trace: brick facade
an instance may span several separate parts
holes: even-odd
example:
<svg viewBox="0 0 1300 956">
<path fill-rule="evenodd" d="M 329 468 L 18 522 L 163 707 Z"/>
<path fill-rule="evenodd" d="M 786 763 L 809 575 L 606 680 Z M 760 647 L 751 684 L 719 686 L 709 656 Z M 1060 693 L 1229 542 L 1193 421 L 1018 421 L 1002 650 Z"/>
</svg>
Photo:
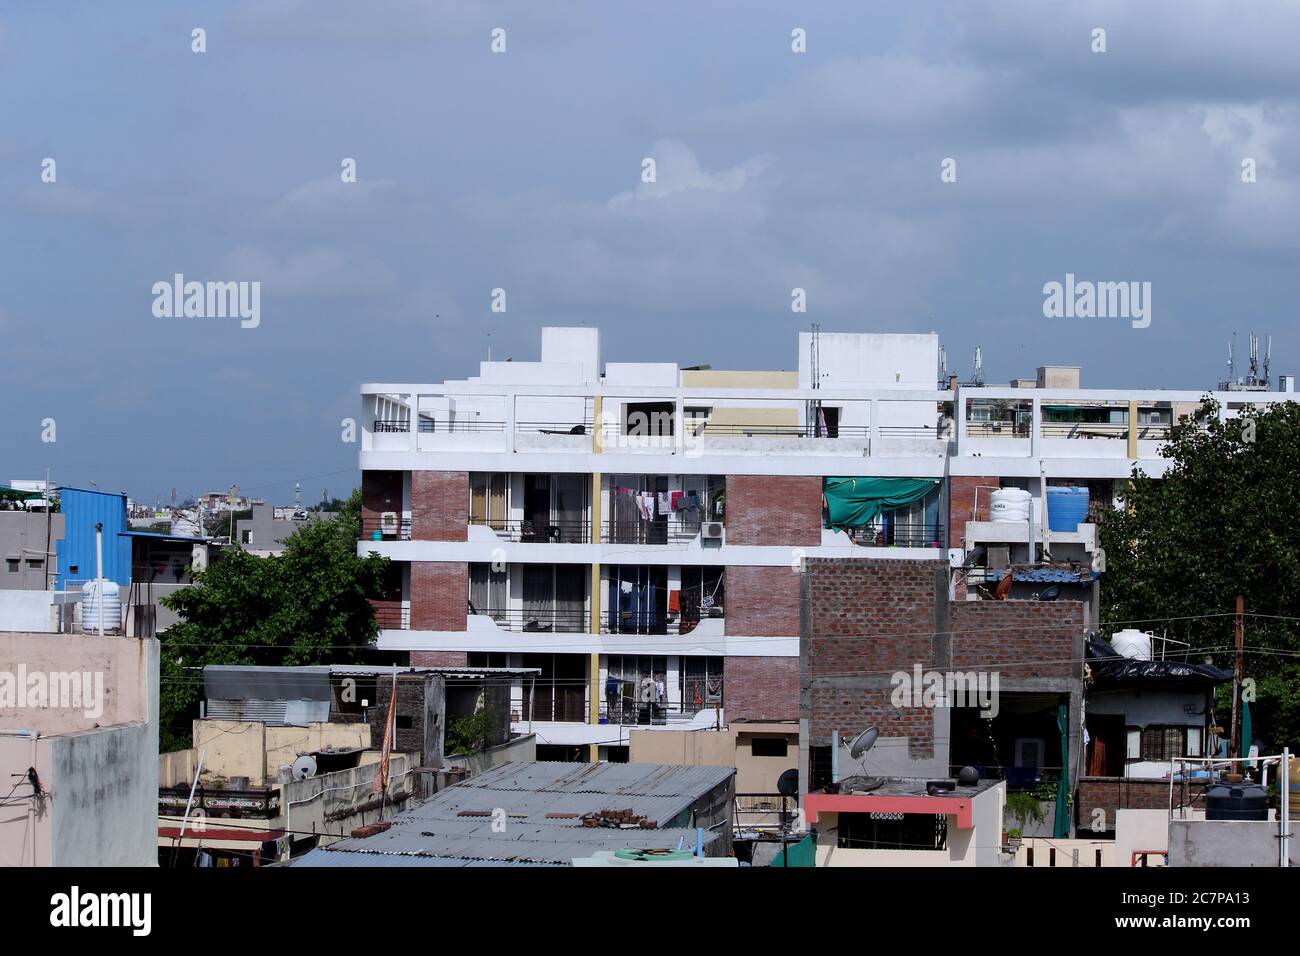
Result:
<svg viewBox="0 0 1300 956">
<path fill-rule="evenodd" d="M 726 658 L 725 669 L 724 703 L 725 715 L 729 722 L 741 719 L 758 720 L 792 720 L 798 717 L 799 662 L 797 658 L 732 656 Z"/>
<path fill-rule="evenodd" d="M 468 564 L 463 562 L 410 562 L 410 627 L 416 630 L 465 631 L 467 626 L 468 600 Z"/>
<path fill-rule="evenodd" d="M 411 501 L 412 523 L 411 536 L 413 540 L 438 541 L 466 541 L 469 518 L 469 477 L 467 472 L 421 471 L 411 472 Z"/>
<path fill-rule="evenodd" d="M 1044 689 L 1048 693 L 1068 692 L 1071 680 L 1079 680 L 1085 605 L 1067 601 L 950 602 L 947 562 L 879 559 L 810 559 L 807 563 L 808 614 L 801 642 L 805 668 L 801 678 L 802 714 L 810 719 L 810 744 L 823 744 L 832 731 L 847 733 L 875 724 L 884 736 L 906 736 L 911 759 L 934 757 L 934 711 L 923 707 L 895 708 L 890 700 L 892 674 L 914 670 L 998 670 L 1001 691 Z"/>
<path fill-rule="evenodd" d="M 1000 486 L 1000 477 L 951 476 L 949 480 L 949 538 L 952 547 L 964 547 L 966 523 L 970 521 L 990 521 L 990 498 L 992 491 Z"/>
<path fill-rule="evenodd" d="M 1099 808 L 1103 814 L 1098 820 L 1101 832 L 1114 832 L 1117 809 L 1167 809 L 1170 803 L 1170 785 L 1168 780 L 1106 777 L 1082 777 L 1079 781 L 1076 801 L 1075 822 L 1081 836 L 1085 836 L 1094 827 L 1094 811 Z M 1204 784 L 1175 784 L 1173 791 L 1174 807 L 1188 806 L 1204 810 Z M 1129 860 L 1116 861 L 1116 865 L 1129 866 Z"/>
<path fill-rule="evenodd" d="M 414 667 L 467 667 L 467 652 L 461 651 L 412 651 L 410 655 L 410 664 Z"/>
<path fill-rule="evenodd" d="M 997 669 L 1002 681 L 1032 678 L 1069 678 L 1081 675 L 1080 666 L 1073 661 L 1081 656 L 1082 636 L 1085 626 L 1085 604 L 1077 601 L 1050 601 L 1009 600 L 1005 601 L 956 601 L 950 606 L 951 658 L 954 669 Z"/>
<path fill-rule="evenodd" d="M 726 479 L 725 515 L 726 539 L 729 544 L 776 546 L 818 546 L 821 542 L 822 518 L 822 478 L 815 476 L 768 476 L 728 475 Z"/>
<path fill-rule="evenodd" d="M 726 613 L 725 626 L 727 634 L 743 636 L 793 637 L 799 635 L 799 573 L 790 567 L 727 566 L 725 570 Z"/>
<path fill-rule="evenodd" d="M 371 533 L 381 529 L 381 516 L 383 512 L 395 512 L 400 515 L 402 509 L 402 473 L 397 471 L 368 471 L 362 473 L 361 529 L 363 538 L 368 538 Z"/>
</svg>

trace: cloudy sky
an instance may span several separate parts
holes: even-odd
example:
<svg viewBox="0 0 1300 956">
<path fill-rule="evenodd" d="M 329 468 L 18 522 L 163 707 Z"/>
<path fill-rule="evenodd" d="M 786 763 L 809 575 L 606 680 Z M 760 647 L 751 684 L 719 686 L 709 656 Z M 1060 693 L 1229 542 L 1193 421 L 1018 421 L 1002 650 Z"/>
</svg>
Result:
<svg viewBox="0 0 1300 956">
<path fill-rule="evenodd" d="M 537 359 L 541 324 L 601 325 L 606 359 L 793 369 L 796 331 L 936 331 L 963 376 L 979 344 L 990 382 L 1028 374 L 1039 364 L 1082 365 L 1085 386 L 1209 387 L 1222 373 L 1228 335 L 1272 332 L 1275 374 L 1300 370 L 1300 57 L 1300 4 L 1287 1 L 1020 2 L 542 2 L 263 0 L 221 2 L 6 4 L 0 25 L 0 481 L 41 476 L 150 499 L 230 486 L 285 502 L 300 479 L 307 499 L 346 492 L 356 481 L 356 446 L 340 442 L 339 419 L 358 414 L 361 381 L 431 381 L 474 374 L 490 343 L 494 358 Z M 1069 272 L 1084 280 L 1152 282 L 1152 322 L 1043 318 L 1043 285 Z M 191 279 L 261 282 L 261 323 L 154 316 L 152 286 L 179 272 Z M 791 288 L 807 289 L 808 313 L 791 313 Z M 492 288 L 507 289 L 508 313 L 490 311 Z M 640 182 L 643 158 L 657 160 L 657 183 Z M 356 159 L 358 182 L 341 182 L 343 158 Z M 956 159 L 957 182 L 941 183 L 941 162 Z M 193 28 L 205 29 L 207 53 L 191 52 Z M 791 52 L 793 29 L 806 30 L 807 53 Z M 506 53 L 489 49 L 495 27 L 506 29 Z M 55 419 L 56 442 L 42 442 L 42 420 Z M 1105 29 L 1106 53 L 1092 52 L 1094 28 Z M 1256 182 L 1241 182 L 1245 158 L 1255 160 Z M 42 182 L 44 159 L 55 159 L 56 182 Z"/>
</svg>

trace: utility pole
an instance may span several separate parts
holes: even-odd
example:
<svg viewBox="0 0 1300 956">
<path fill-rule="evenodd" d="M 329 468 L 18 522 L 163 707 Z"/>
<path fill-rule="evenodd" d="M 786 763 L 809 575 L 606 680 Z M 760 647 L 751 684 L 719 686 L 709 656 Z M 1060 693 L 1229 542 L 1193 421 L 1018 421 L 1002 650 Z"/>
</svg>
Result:
<svg viewBox="0 0 1300 956">
<path fill-rule="evenodd" d="M 1243 629 L 1244 607 L 1244 598 L 1239 595 L 1236 600 L 1235 627 L 1235 649 L 1233 691 L 1230 757 L 1242 757 L 1241 724 L 1241 700 L 1243 676 L 1243 653 L 1244 633 Z"/>
</svg>

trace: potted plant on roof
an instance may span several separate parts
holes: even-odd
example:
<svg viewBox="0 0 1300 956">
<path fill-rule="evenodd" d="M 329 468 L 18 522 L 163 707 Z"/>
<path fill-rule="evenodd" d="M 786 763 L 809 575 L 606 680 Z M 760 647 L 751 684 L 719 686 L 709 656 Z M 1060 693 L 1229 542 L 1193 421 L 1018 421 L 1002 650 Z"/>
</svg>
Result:
<svg viewBox="0 0 1300 956">
<path fill-rule="evenodd" d="M 1046 816 L 1041 803 L 1033 793 L 1019 791 L 1008 794 L 1004 810 L 1005 817 L 1009 817 L 1019 822 L 1019 827 L 1005 829 L 1006 844 L 1006 852 L 1013 853 L 1017 852 L 1020 846 L 1024 829 L 1029 823 L 1038 824 L 1045 822 Z"/>
</svg>

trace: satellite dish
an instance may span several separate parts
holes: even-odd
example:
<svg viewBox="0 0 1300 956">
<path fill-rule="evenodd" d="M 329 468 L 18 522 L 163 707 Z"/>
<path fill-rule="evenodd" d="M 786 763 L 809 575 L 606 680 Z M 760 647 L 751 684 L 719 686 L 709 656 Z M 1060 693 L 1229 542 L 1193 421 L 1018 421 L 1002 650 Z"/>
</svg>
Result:
<svg viewBox="0 0 1300 956">
<path fill-rule="evenodd" d="M 310 755 L 302 755 L 296 759 L 291 768 L 294 780 L 302 780 L 314 776 L 317 771 L 317 763 L 314 757 Z"/>
<path fill-rule="evenodd" d="M 866 729 L 854 738 L 850 745 L 850 754 L 855 759 L 860 759 L 876 743 L 879 733 L 877 728 L 873 726 Z"/>
<path fill-rule="evenodd" d="M 797 769 L 792 768 L 782 773 L 779 778 L 777 784 L 778 793 L 784 796 L 796 796 L 798 793 L 799 778 Z"/>
</svg>

